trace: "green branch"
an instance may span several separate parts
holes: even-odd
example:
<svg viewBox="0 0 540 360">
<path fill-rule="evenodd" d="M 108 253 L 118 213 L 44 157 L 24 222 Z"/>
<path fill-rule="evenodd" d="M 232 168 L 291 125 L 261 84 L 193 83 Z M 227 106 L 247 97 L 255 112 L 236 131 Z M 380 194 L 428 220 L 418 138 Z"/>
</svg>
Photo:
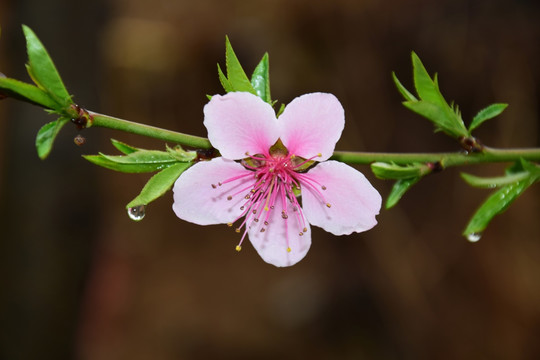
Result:
<svg viewBox="0 0 540 360">
<path fill-rule="evenodd" d="M 200 137 L 172 131 L 160 128 L 142 124 L 129 121 L 89 111 L 88 112 L 91 119 L 91 126 L 95 126 L 113 129 L 135 134 L 145 136 L 175 143 L 199 149 L 211 149 L 212 146 L 207 138 Z"/>
</svg>

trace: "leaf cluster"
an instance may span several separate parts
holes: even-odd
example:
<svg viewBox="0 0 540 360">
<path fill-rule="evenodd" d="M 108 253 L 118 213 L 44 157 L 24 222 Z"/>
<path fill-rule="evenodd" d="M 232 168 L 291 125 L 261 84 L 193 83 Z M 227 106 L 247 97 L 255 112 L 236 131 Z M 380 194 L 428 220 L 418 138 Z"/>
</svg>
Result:
<svg viewBox="0 0 540 360">
<path fill-rule="evenodd" d="M 271 105 L 275 104 L 271 101 L 269 74 L 269 60 L 268 53 L 265 53 L 255 69 L 250 79 L 248 78 L 233 49 L 228 37 L 226 37 L 226 50 L 225 54 L 226 60 L 226 71 L 227 75 L 224 74 L 219 64 L 217 66 L 219 79 L 223 87 L 226 92 L 233 92 L 237 91 L 248 92 L 258 96 Z"/>
<path fill-rule="evenodd" d="M 26 40 L 28 60 L 26 67 L 28 73 L 34 84 L 27 83 L 14 79 L 6 77 L 0 79 L 0 94 L 11 97 L 40 106 L 50 113 L 59 115 L 58 119 L 52 122 L 45 124 L 38 132 L 36 139 L 36 148 L 39 156 L 42 160 L 47 157 L 52 149 L 54 140 L 63 126 L 73 118 L 78 116 L 72 105 L 73 105 L 72 97 L 68 92 L 52 60 L 44 46 L 32 30 L 27 26 L 23 25 L 23 32 Z"/>
<path fill-rule="evenodd" d="M 98 155 L 85 155 L 84 158 L 97 165 L 113 170 L 126 173 L 142 173 L 157 172 L 149 180 L 143 188 L 139 195 L 127 204 L 127 209 L 138 206 L 146 205 L 165 194 L 169 190 L 180 175 L 192 165 L 197 156 L 196 151 L 186 151 L 179 146 L 173 148 L 167 147 L 166 151 L 150 150 L 137 148 L 119 141 L 111 139 L 112 145 L 124 155 L 106 155 L 102 153 Z"/>
</svg>

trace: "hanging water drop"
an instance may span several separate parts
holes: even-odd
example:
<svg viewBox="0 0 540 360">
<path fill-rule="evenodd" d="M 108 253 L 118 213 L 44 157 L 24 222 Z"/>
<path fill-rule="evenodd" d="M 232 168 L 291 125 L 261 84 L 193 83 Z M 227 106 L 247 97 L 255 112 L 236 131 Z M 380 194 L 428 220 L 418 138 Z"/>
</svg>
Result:
<svg viewBox="0 0 540 360">
<path fill-rule="evenodd" d="M 482 235 L 481 233 L 470 233 L 469 235 L 468 233 L 466 237 L 469 242 L 476 242 L 480 240 Z"/>
<path fill-rule="evenodd" d="M 132 207 L 131 207 L 127 210 L 129 218 L 135 221 L 139 221 L 143 219 L 145 215 L 146 207 L 145 205 L 140 205 Z"/>
</svg>

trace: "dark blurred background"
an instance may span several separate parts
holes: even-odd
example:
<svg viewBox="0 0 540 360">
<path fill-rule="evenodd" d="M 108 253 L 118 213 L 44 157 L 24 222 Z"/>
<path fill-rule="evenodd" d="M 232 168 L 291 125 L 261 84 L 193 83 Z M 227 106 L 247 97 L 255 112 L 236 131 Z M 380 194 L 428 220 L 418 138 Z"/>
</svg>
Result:
<svg viewBox="0 0 540 360">
<path fill-rule="evenodd" d="M 250 246 L 236 254 L 237 234 L 222 226 L 199 227 L 176 219 L 170 194 L 151 204 L 143 221 L 131 222 L 123 206 L 137 195 L 149 176 L 113 173 L 82 160 L 81 154 L 116 153 L 108 139 L 112 137 L 137 146 L 163 149 L 164 143 L 94 127 L 80 132 L 88 142 L 79 148 L 72 141 L 79 132 L 70 124 L 60 134 L 50 158 L 40 162 L 33 147 L 36 131 L 51 119 L 40 109 L 8 99 L 0 102 L 0 359 L 7 359 L 322 359 L 540 359 L 540 188 L 534 186 L 504 214 L 496 218 L 478 243 L 469 243 L 460 235 L 470 215 L 490 192 L 467 187 L 454 168 L 421 181 L 395 209 L 381 212 L 378 226 L 370 232 L 337 238 L 316 228 L 308 257 L 291 268 L 279 269 L 264 263 Z M 443 95 L 459 104 L 466 120 L 491 102 L 511 103 L 503 115 L 479 129 L 477 135 L 488 145 L 496 147 L 540 147 L 539 113 L 540 55 L 540 4 L 534 0 L 309 1 L 305 0 L 241 1 L 205 0 L 1 0 L 0 72 L 28 81 L 23 65 L 26 60 L 21 24 L 30 25 L 46 45 L 76 102 L 87 108 L 139 122 L 203 136 L 202 113 L 207 94 L 222 93 L 216 73 L 216 62 L 224 63 L 224 40 L 227 33 L 242 63 L 250 73 L 266 50 L 270 53 L 273 98 L 285 103 L 306 92 L 321 91 L 335 93 L 346 109 L 346 130 L 337 148 L 343 150 L 411 152 L 458 151 L 457 145 L 441 134 L 433 134 L 431 124 L 403 108 L 390 76 L 394 69 L 404 84 L 411 88 L 410 50 L 417 51 L 430 72 L 438 71 Z M 500 175 L 504 164 L 465 169 L 477 175 Z M 392 183 L 374 179 L 368 167 L 360 167 L 386 198 Z"/>
</svg>

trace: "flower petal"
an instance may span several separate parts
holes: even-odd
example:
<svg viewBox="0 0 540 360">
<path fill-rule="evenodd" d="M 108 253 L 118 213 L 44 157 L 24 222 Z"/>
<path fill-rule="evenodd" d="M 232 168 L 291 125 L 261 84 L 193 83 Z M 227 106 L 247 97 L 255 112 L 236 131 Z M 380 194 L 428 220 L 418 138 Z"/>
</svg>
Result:
<svg viewBox="0 0 540 360">
<path fill-rule="evenodd" d="M 380 211 L 382 199 L 378 192 L 365 177 L 362 173 L 347 165 L 336 161 L 328 161 L 319 164 L 305 174 L 301 174 L 301 184 L 303 211 L 308 221 L 312 224 L 318 226 L 335 235 L 341 235 L 365 231 L 370 229 L 377 224 L 375 217 Z M 330 207 L 325 204 L 329 203 Z"/>
<path fill-rule="evenodd" d="M 208 131 L 208 137 L 212 145 L 219 150 L 223 157 L 234 160 L 238 160 L 246 157 L 246 152 L 253 154 L 267 154 L 269 149 L 279 138 L 279 130 L 275 113 L 271 106 L 255 95 L 245 92 L 232 92 L 225 95 L 214 95 L 210 101 L 204 108 L 204 124 Z"/>
<path fill-rule="evenodd" d="M 306 256 L 311 244 L 311 232 L 309 224 L 305 221 L 302 222 L 297 216 L 301 216 L 301 212 L 293 212 L 293 207 L 288 201 L 288 219 L 282 219 L 281 207 L 276 206 L 276 208 L 270 210 L 268 221 L 269 225 L 265 226 L 262 218 L 258 223 L 252 222 L 248 233 L 250 241 L 263 260 L 278 267 L 282 267 L 294 265 Z M 264 232 L 260 232 L 262 228 L 266 228 Z M 291 251 L 287 252 L 287 247 L 290 247 Z M 299 235 L 301 231 L 304 235 Z M 307 231 L 304 231 L 304 225 Z"/>
<path fill-rule="evenodd" d="M 173 210 L 179 218 L 200 225 L 207 225 L 232 222 L 242 214 L 240 208 L 244 200 L 244 193 L 236 194 L 239 190 L 249 187 L 249 183 L 254 183 L 253 172 L 248 171 L 241 164 L 219 157 L 211 160 L 197 163 L 184 172 L 178 179 L 173 187 L 174 197 Z M 230 182 L 225 181 L 238 177 L 238 179 Z M 232 196 L 231 201 L 226 198 Z M 223 185 L 219 186 L 220 181 Z"/>
<path fill-rule="evenodd" d="M 333 153 L 336 144 L 339 139 L 344 128 L 344 110 L 340 102 L 334 95 L 326 93 L 310 93 L 296 98 L 290 103 L 286 107 L 283 113 L 279 118 L 280 132 L 280 136 L 283 143 L 291 153 L 304 158 L 310 158 L 319 154 L 323 155 L 315 160 L 319 161 L 323 161 L 328 159 Z"/>
</svg>

